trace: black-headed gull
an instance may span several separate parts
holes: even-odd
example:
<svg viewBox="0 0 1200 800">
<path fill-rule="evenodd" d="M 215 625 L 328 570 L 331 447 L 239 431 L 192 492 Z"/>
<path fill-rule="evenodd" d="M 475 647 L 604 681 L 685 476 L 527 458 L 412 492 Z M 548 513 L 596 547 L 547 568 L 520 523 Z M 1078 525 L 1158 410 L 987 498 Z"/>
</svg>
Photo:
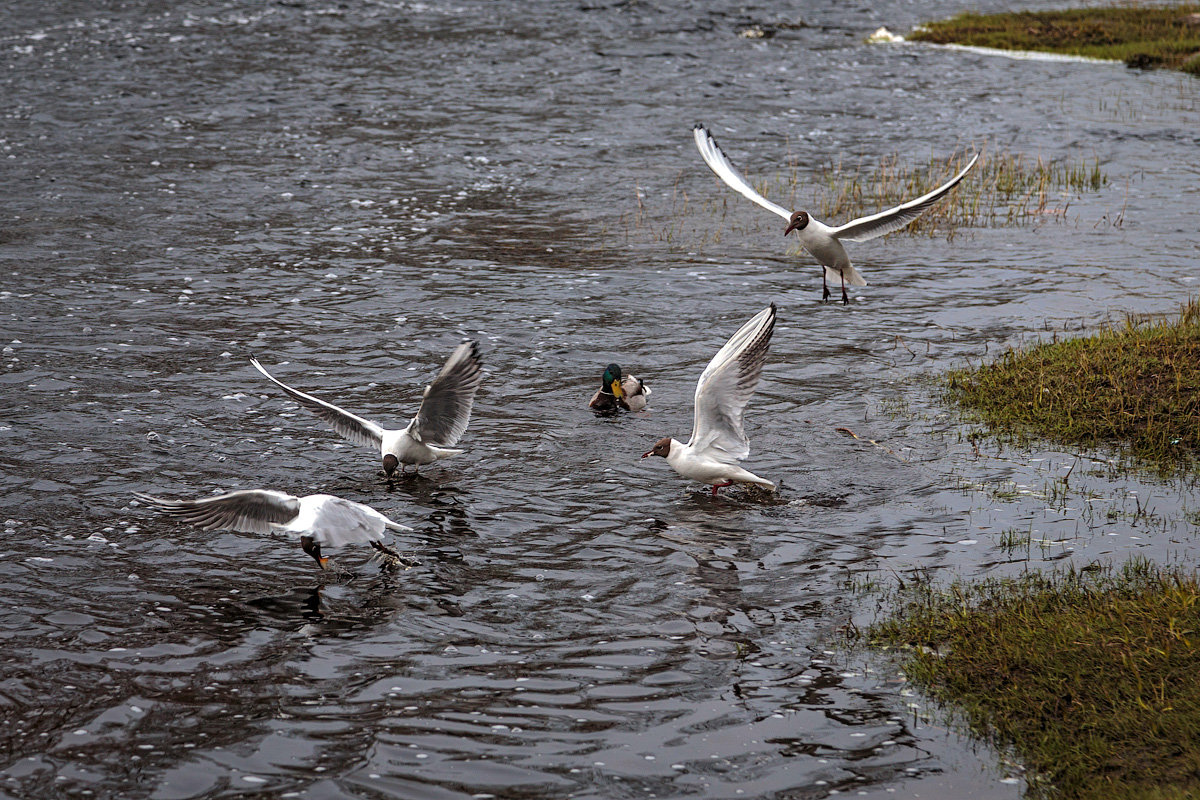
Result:
<svg viewBox="0 0 1200 800">
<path fill-rule="evenodd" d="M 646 407 L 648 398 L 652 392 L 641 380 L 632 375 L 623 375 L 620 366 L 612 362 L 606 368 L 602 376 L 601 388 L 591 397 L 589 408 L 602 412 L 615 412 L 619 409 L 639 411 Z"/>
<path fill-rule="evenodd" d="M 404 429 L 391 430 L 346 411 L 332 404 L 288 386 L 274 377 L 254 358 L 249 359 L 253 366 L 292 398 L 328 424 L 334 431 L 350 441 L 380 449 L 384 472 L 390 478 L 398 467 L 404 472 L 403 465 L 411 464 L 415 467 L 465 452 L 461 449 L 452 449 L 467 428 L 475 395 L 482 379 L 481 362 L 476 342 L 468 342 L 457 347 L 434 380 L 425 388 L 419 411 Z"/>
<path fill-rule="evenodd" d="M 776 320 L 776 307 L 773 303 L 743 325 L 714 356 L 700 376 L 695 393 L 694 424 L 691 438 L 686 445 L 669 437 L 660 439 L 642 458 L 655 455 L 664 457 L 673 469 L 684 477 L 712 485 L 712 495 L 717 496 L 717 489 L 735 483 L 757 484 L 773 491 L 775 484 L 744 469 L 735 463 L 749 456 L 750 449 L 743 425 L 744 410 L 759 380 Z"/>
<path fill-rule="evenodd" d="M 733 166 L 709 131 L 701 124 L 694 127 L 694 139 L 703 159 L 716 175 L 730 187 L 755 203 L 789 221 L 784 235 L 796 231 L 801 244 L 823 267 L 823 300 L 829 300 L 828 278 L 841 280 L 843 304 L 848 303 L 846 284 L 862 286 L 868 283 L 853 266 L 841 240 L 858 242 L 872 239 L 900 229 L 917 218 L 961 181 L 978 160 L 978 153 L 952 180 L 920 197 L 879 213 L 855 219 L 838 227 L 829 227 L 802 210 L 793 212 L 768 200 L 757 192 Z"/>
<path fill-rule="evenodd" d="M 132 492 L 137 499 L 153 510 L 180 518 L 206 531 L 227 530 L 248 533 L 287 533 L 298 537 L 304 552 L 313 557 L 322 569 L 326 569 L 329 558 L 322 555 L 322 547 L 334 547 L 356 543 L 369 543 L 388 567 L 412 566 L 416 560 L 404 557 L 383 543 L 385 529 L 408 532 L 413 529 L 395 522 L 369 506 L 327 494 L 316 494 L 299 497 L 273 490 L 242 490 L 201 499 L 169 500 L 138 492 Z"/>
</svg>

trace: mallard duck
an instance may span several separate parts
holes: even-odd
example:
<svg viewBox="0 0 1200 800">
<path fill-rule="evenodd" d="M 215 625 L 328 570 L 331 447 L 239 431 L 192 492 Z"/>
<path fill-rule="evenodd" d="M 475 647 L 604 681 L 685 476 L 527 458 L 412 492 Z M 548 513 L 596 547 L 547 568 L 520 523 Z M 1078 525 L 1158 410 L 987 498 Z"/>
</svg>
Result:
<svg viewBox="0 0 1200 800">
<path fill-rule="evenodd" d="M 632 375 L 623 375 L 620 367 L 614 363 L 608 365 L 603 373 L 601 388 L 594 394 L 589 403 L 589 408 L 597 411 L 608 412 L 620 409 L 639 411 L 646 407 L 651 390 L 639 379 Z"/>
</svg>

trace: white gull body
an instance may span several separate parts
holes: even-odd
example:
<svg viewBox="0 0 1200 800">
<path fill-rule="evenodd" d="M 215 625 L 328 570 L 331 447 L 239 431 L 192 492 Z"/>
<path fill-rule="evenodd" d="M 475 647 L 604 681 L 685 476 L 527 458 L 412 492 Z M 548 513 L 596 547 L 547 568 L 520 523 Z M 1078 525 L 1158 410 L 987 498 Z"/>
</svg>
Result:
<svg viewBox="0 0 1200 800">
<path fill-rule="evenodd" d="M 796 231 L 801 244 L 823 267 L 823 299 L 829 299 L 828 280 L 841 281 L 843 303 L 848 303 L 845 285 L 864 286 L 867 282 L 853 266 L 841 241 L 867 241 L 898 230 L 912 222 L 959 183 L 978 160 L 978 154 L 950 181 L 922 196 L 876 214 L 858 218 L 838 227 L 831 227 L 814 218 L 805 211 L 791 211 L 765 198 L 753 188 L 731 163 L 704 125 L 696 125 L 693 132 L 696 145 L 704 161 L 721 180 L 748 199 L 789 221 L 784 235 Z"/>
<path fill-rule="evenodd" d="M 739 466 L 737 462 L 747 457 L 750 450 L 743 423 L 744 410 L 759 380 L 776 320 L 776 306 L 772 304 L 743 325 L 714 356 L 700 376 L 695 393 L 694 424 L 690 441 L 684 444 L 672 438 L 662 438 L 642 458 L 654 455 L 664 456 L 669 465 L 683 477 L 712 485 L 714 497 L 718 488 L 736 483 L 755 484 L 773 491 L 776 485 Z"/>
<path fill-rule="evenodd" d="M 274 377 L 254 358 L 250 359 L 253 366 L 288 395 L 328 424 L 334 431 L 350 441 L 379 449 L 385 473 L 390 477 L 396 468 L 410 464 L 418 467 L 465 451 L 453 448 L 467 428 L 475 395 L 482 380 L 481 360 L 476 342 L 467 342 L 455 349 L 436 378 L 425 388 L 420 409 L 404 429 L 388 429 L 318 398 L 290 387 Z"/>
<path fill-rule="evenodd" d="M 392 520 L 369 506 L 327 494 L 316 494 L 299 497 L 275 490 L 242 490 L 200 499 L 169 500 L 138 492 L 133 493 L 136 498 L 153 510 L 180 518 L 206 531 L 227 530 L 248 533 L 286 533 L 300 539 L 303 548 L 324 570 L 328 558 L 321 555 L 321 547 L 338 547 L 348 544 L 369 543 L 386 562 L 395 567 L 408 561 L 383 543 L 385 530 L 408 531 L 413 529 Z"/>
</svg>

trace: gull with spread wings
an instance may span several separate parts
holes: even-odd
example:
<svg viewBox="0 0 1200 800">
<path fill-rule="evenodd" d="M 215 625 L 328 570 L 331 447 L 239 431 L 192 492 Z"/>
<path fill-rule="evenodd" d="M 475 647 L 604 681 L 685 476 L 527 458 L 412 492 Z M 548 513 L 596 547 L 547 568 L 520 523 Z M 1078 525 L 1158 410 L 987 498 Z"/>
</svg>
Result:
<svg viewBox="0 0 1200 800">
<path fill-rule="evenodd" d="M 169 500 L 134 491 L 136 498 L 153 510 L 180 518 L 206 531 L 228 530 L 247 533 L 287 533 L 299 538 L 303 551 L 316 560 L 321 569 L 326 569 L 330 558 L 322 555 L 322 548 L 365 542 L 370 544 L 386 567 L 413 566 L 417 561 L 401 555 L 383 543 L 385 530 L 408 531 L 413 529 L 395 522 L 369 506 L 326 494 L 316 494 L 299 497 L 273 490 L 242 490 L 210 497 L 191 500 Z"/>
<path fill-rule="evenodd" d="M 756 484 L 773 492 L 775 484 L 738 466 L 737 462 L 747 457 L 750 451 L 743 424 L 744 410 L 759 380 L 776 320 L 776 306 L 772 304 L 743 325 L 714 356 L 700 376 L 695 393 L 694 424 L 691 438 L 686 445 L 669 437 L 660 439 L 642 458 L 654 455 L 664 457 L 672 468 L 683 477 L 712 485 L 712 495 L 716 497 L 718 488 L 738 483 Z"/>
<path fill-rule="evenodd" d="M 831 294 L 827 284 L 830 279 L 841 280 L 842 302 L 848 303 L 846 284 L 862 286 L 868 283 L 852 265 L 842 241 L 860 242 L 876 238 L 903 228 L 918 217 L 959 183 L 978 160 L 978 154 L 950 181 L 926 194 L 879 213 L 855 219 L 838 227 L 827 226 L 803 210 L 793 212 L 765 198 L 754 189 L 732 164 L 704 125 L 696 125 L 693 132 L 696 145 L 705 162 L 722 181 L 748 199 L 787 220 L 785 236 L 795 230 L 802 246 L 823 266 L 823 300 L 828 300 Z"/>
<path fill-rule="evenodd" d="M 481 360 L 476 342 L 468 342 L 457 347 L 434 380 L 426 387 L 419 410 L 405 428 L 390 430 L 318 398 L 288 386 L 271 375 L 255 358 L 250 358 L 252 365 L 293 399 L 327 423 L 334 431 L 350 441 L 380 449 L 383 469 L 389 479 L 399 466 L 403 475 L 404 465 L 411 464 L 417 467 L 465 451 L 453 448 L 467 428 L 475 395 L 482 380 Z"/>
</svg>

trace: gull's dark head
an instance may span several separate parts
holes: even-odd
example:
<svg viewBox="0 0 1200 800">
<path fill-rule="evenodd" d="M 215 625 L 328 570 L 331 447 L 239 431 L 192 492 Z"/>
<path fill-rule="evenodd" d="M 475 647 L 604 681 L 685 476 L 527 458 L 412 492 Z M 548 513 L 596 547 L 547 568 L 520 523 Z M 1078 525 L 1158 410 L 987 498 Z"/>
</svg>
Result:
<svg viewBox="0 0 1200 800">
<path fill-rule="evenodd" d="M 383 468 L 387 477 L 391 478 L 396 469 L 399 467 L 399 459 L 393 454 L 389 453 L 383 456 Z"/>
<path fill-rule="evenodd" d="M 670 452 L 672 440 L 668 437 L 659 440 L 651 450 L 643 454 L 642 459 L 653 455 L 666 458 Z"/>
<path fill-rule="evenodd" d="M 794 230 L 798 231 L 803 229 L 809 224 L 809 214 L 805 211 L 797 211 L 792 215 L 789 223 L 785 231 L 785 236 Z"/>
</svg>

